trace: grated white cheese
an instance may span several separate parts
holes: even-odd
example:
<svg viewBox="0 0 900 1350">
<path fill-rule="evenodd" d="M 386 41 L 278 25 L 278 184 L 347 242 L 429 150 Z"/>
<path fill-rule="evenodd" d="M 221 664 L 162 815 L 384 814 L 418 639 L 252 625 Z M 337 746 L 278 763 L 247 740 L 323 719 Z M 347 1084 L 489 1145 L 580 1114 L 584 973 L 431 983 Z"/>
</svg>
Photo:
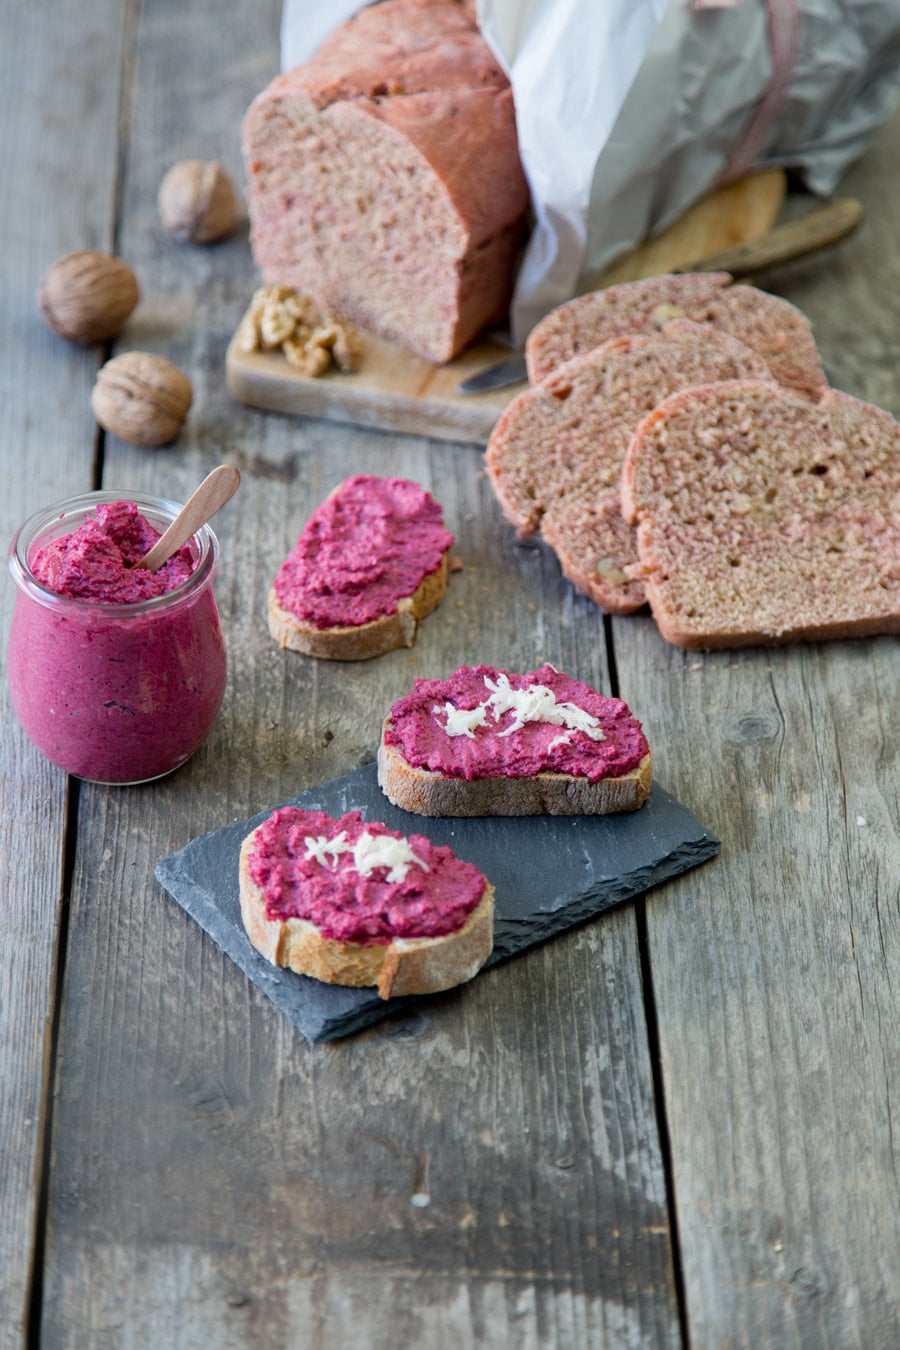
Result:
<svg viewBox="0 0 900 1350">
<path fill-rule="evenodd" d="M 415 865 L 428 872 L 428 865 L 414 853 L 407 840 L 385 835 L 373 835 L 366 831 L 361 834 L 355 844 L 351 845 L 347 840 L 345 831 L 341 831 L 329 841 L 325 836 L 305 837 L 306 858 L 316 860 L 321 866 L 335 868 L 339 856 L 352 851 L 354 868 L 363 876 L 368 876 L 377 868 L 387 868 L 386 880 L 391 883 L 403 882 L 411 866 Z"/>
<path fill-rule="evenodd" d="M 538 722 L 566 727 L 570 731 L 581 731 L 596 742 L 604 738 L 598 719 L 571 702 L 557 702 L 556 695 L 549 687 L 538 684 L 519 690 L 512 689 L 507 676 L 500 672 L 495 683 L 485 676 L 485 686 L 492 691 L 483 706 L 490 706 L 497 721 L 508 711 L 513 712 L 513 721 L 497 735 L 507 736 L 521 729 L 527 722 Z M 570 736 L 564 734 L 550 744 L 568 743 Z"/>
<path fill-rule="evenodd" d="M 456 708 L 452 703 L 448 702 L 441 707 L 436 704 L 432 711 L 436 715 L 443 712 L 446 716 L 446 720 L 444 728 L 448 736 L 453 737 L 461 735 L 474 739 L 475 728 L 485 725 L 486 719 L 486 705 L 481 704 L 470 710 Z"/>
<path fill-rule="evenodd" d="M 314 858 L 321 866 L 334 868 L 340 855 L 350 851 L 352 847 L 347 841 L 345 830 L 329 839 L 325 836 L 312 837 L 308 836 L 304 838 L 307 859 Z"/>
</svg>

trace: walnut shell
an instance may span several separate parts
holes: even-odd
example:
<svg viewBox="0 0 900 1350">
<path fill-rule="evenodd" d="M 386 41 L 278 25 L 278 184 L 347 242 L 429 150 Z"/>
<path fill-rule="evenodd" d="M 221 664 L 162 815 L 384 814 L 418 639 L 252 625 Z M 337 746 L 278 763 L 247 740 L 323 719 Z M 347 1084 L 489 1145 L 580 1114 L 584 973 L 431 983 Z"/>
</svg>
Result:
<svg viewBox="0 0 900 1350">
<path fill-rule="evenodd" d="M 159 446 L 173 440 L 183 425 L 193 398 L 191 381 L 176 365 L 158 355 L 142 352 L 128 352 L 111 359 L 99 370 L 90 403 L 96 419 L 105 430 L 132 444 L 143 446 Z"/>
<path fill-rule="evenodd" d="M 134 272 L 125 262 L 109 254 L 93 250 L 71 252 L 57 260 L 46 272 L 38 292 L 38 300 L 48 326 L 62 337 L 83 344 L 102 342 L 118 334 L 140 299 L 140 290 Z"/>
<path fill-rule="evenodd" d="M 232 180 L 219 163 L 199 160 L 186 160 L 175 164 L 163 179 L 158 195 L 158 208 L 164 228 L 180 240 L 201 243 L 215 242 L 227 236 L 234 227 L 238 204 Z"/>
</svg>

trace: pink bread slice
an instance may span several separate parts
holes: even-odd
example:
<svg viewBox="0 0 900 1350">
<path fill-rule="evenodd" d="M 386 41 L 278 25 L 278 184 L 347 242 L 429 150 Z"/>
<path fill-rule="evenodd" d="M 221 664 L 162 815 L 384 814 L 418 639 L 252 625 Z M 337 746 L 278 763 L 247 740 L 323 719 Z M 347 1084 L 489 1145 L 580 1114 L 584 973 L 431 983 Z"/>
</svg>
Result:
<svg viewBox="0 0 900 1350">
<path fill-rule="evenodd" d="M 764 359 L 774 380 L 815 402 L 828 387 L 809 323 L 802 313 L 785 300 L 749 286 L 729 285 L 730 277 L 725 272 L 658 276 L 623 284 L 575 298 L 550 313 L 534 328 L 525 345 L 530 381 L 536 385 L 569 359 L 622 335 L 656 332 L 672 318 L 687 318 L 738 338 Z"/>
<path fill-rule="evenodd" d="M 705 649 L 900 632 L 900 424 L 884 411 L 833 390 L 814 406 L 769 383 L 742 381 L 683 391 L 664 401 L 638 428 L 623 467 L 623 513 L 637 528 L 637 541 L 648 599 L 662 636 L 680 647 Z"/>
<path fill-rule="evenodd" d="M 508 407 L 492 432 L 485 457 L 488 474 L 504 515 L 525 536 L 539 529 L 556 553 L 567 579 L 609 613 L 631 613 L 646 603 L 642 582 L 629 578 L 628 569 L 638 563 L 634 531 L 621 517 L 619 487 L 622 463 L 635 427 L 668 393 L 691 385 L 744 377 L 769 378 L 765 360 L 733 337 L 683 319 L 667 323 L 662 332 L 617 339 L 568 362 L 540 385 L 523 391 Z"/>
</svg>

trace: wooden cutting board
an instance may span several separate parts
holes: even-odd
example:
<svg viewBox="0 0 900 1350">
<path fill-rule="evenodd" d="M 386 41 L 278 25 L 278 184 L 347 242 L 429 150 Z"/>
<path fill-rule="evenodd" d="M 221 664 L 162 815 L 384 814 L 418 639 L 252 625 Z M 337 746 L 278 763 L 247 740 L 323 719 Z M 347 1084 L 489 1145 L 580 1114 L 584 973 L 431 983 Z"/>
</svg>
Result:
<svg viewBox="0 0 900 1350">
<path fill-rule="evenodd" d="M 489 340 L 474 344 L 447 366 L 436 366 L 372 334 L 363 333 L 364 351 L 361 368 L 350 375 L 332 371 L 314 380 L 295 371 L 280 353 L 244 353 L 238 349 L 236 333 L 226 353 L 226 371 L 229 391 L 236 400 L 264 410 L 303 415 L 440 439 L 485 444 L 498 417 L 523 387 L 524 383 L 473 395 L 459 394 L 459 383 L 509 356 L 509 350 Z M 619 260 L 596 280 L 597 287 L 692 266 L 702 259 L 765 234 L 775 222 L 786 191 L 785 175 L 779 169 L 750 175 L 702 199 L 661 234 Z"/>
</svg>

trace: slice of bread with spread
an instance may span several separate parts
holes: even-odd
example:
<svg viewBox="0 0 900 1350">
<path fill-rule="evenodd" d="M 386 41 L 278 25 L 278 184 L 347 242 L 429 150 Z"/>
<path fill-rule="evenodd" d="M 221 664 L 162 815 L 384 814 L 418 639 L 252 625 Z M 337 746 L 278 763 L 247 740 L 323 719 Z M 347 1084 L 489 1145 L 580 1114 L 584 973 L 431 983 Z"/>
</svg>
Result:
<svg viewBox="0 0 900 1350">
<path fill-rule="evenodd" d="M 282 647 L 316 657 L 347 661 L 368 659 L 415 643 L 419 624 L 441 601 L 448 585 L 453 537 L 443 526 L 441 507 L 419 484 L 403 479 L 358 475 L 341 483 L 313 514 L 276 577 L 267 602 L 270 635 Z"/>
<path fill-rule="evenodd" d="M 832 389 L 814 406 L 771 383 L 740 381 L 684 391 L 667 399 L 640 424 L 624 463 L 622 497 L 625 516 L 635 525 L 646 594 L 661 634 L 680 647 L 706 649 L 900 632 L 900 424 L 886 412 Z"/>
<path fill-rule="evenodd" d="M 608 613 L 632 613 L 646 603 L 643 585 L 627 573 L 638 561 L 633 529 L 622 519 L 619 499 L 621 467 L 636 425 L 668 394 L 688 386 L 738 378 L 769 378 L 765 360 L 736 338 L 691 321 L 677 320 L 666 323 L 661 331 L 616 339 L 567 362 L 540 384 L 523 391 L 504 412 L 491 434 L 486 453 L 486 469 L 504 515 L 525 536 L 539 527 L 546 542 L 555 550 L 566 578 Z"/>
<path fill-rule="evenodd" d="M 391 802 L 403 809 L 428 816 L 503 816 L 604 814 L 634 810 L 645 802 L 651 784 L 651 755 L 641 726 L 621 699 L 608 698 L 547 664 L 533 673 L 513 674 L 484 665 L 462 667 L 445 680 L 417 680 L 412 691 L 393 705 L 384 723 L 378 754 L 378 782 Z"/>
<path fill-rule="evenodd" d="M 470 980 L 493 951 L 493 886 L 474 865 L 456 857 L 448 846 L 437 846 L 420 834 L 406 837 L 380 823 L 365 822 L 357 811 L 336 819 L 322 812 L 287 806 L 276 810 L 242 842 L 239 865 L 241 913 L 245 929 L 253 946 L 272 963 L 327 983 L 358 987 L 375 986 L 382 998 L 439 992 Z"/>
<path fill-rule="evenodd" d="M 728 273 L 691 273 L 644 278 L 577 297 L 553 310 L 531 331 L 525 347 L 530 382 L 537 384 L 569 360 L 612 339 L 639 333 L 654 333 L 673 318 L 684 318 L 737 338 L 763 358 L 774 380 L 813 402 L 825 392 L 827 383 L 808 319 L 786 300 L 746 285 L 731 285 Z"/>
</svg>

